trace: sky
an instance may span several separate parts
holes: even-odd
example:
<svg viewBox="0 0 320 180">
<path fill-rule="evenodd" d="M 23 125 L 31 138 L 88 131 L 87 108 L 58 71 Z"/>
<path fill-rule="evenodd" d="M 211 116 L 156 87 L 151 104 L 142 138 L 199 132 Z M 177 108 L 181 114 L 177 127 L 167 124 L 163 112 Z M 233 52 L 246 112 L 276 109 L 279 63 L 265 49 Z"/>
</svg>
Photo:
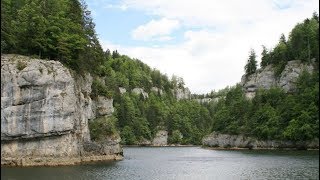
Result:
<svg viewBox="0 0 320 180">
<path fill-rule="evenodd" d="M 170 78 L 175 75 L 183 78 L 186 85 L 192 93 L 201 94 L 235 85 L 240 82 L 244 72 L 244 68 L 249 56 L 250 49 L 254 49 L 257 55 L 258 64 L 260 63 L 262 48 L 264 44 L 268 49 L 272 49 L 277 43 L 282 32 L 288 38 L 291 29 L 298 23 L 312 16 L 313 11 L 319 13 L 319 0 L 313 0 L 217 0 L 86 0 L 87 5 L 96 26 L 96 32 L 104 50 L 108 49 L 115 50 L 132 58 L 137 58 L 151 67 L 159 70 Z"/>
</svg>

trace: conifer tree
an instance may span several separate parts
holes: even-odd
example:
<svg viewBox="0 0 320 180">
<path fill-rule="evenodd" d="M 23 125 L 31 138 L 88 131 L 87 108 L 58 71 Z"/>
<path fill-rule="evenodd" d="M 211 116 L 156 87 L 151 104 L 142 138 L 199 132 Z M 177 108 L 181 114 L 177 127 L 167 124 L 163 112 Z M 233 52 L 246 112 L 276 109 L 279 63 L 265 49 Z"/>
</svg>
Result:
<svg viewBox="0 0 320 180">
<path fill-rule="evenodd" d="M 247 77 L 248 76 L 256 72 L 257 68 L 256 54 L 254 50 L 252 49 L 251 48 L 249 58 L 245 67 L 245 72 Z"/>
<path fill-rule="evenodd" d="M 264 45 L 262 45 L 263 50 L 261 54 L 262 58 L 261 56 L 261 61 L 260 66 L 263 68 L 270 64 L 270 53 L 269 55 L 268 51 Z"/>
</svg>

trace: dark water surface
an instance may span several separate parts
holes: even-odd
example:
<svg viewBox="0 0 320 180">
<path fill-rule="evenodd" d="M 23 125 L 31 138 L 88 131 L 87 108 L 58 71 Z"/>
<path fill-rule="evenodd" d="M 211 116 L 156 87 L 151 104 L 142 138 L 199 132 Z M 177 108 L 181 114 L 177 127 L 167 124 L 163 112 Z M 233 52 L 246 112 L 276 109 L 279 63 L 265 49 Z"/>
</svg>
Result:
<svg viewBox="0 0 320 180">
<path fill-rule="evenodd" d="M 125 157 L 123 161 L 91 164 L 89 165 L 65 166 L 61 167 L 41 167 L 19 168 L 1 168 L 1 179 L 10 180 L 34 180 L 38 179 L 51 180 L 83 180 L 98 180 L 121 179 L 125 180 L 138 179 L 152 180 L 155 179 L 179 179 L 183 180 L 194 179 L 201 180 L 224 179 L 293 179 L 301 180 L 302 179 L 319 179 L 319 151 L 297 151 L 263 150 L 210 150 L 197 147 L 162 147 L 158 148 L 152 147 L 126 147 L 124 150 Z"/>
</svg>

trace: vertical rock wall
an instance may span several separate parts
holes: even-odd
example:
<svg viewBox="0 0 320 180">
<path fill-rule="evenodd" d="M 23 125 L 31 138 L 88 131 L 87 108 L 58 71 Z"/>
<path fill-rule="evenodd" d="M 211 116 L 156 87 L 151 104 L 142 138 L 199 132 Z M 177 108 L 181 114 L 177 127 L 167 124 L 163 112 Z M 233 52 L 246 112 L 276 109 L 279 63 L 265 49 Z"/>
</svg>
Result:
<svg viewBox="0 0 320 180">
<path fill-rule="evenodd" d="M 294 91 L 295 87 L 295 83 L 301 73 L 305 70 L 309 72 L 310 73 L 312 73 L 314 69 L 314 61 L 313 59 L 311 63 L 303 63 L 299 60 L 292 60 L 294 61 L 289 61 L 282 72 L 278 78 L 274 74 L 275 69 L 270 65 L 267 66 L 263 69 L 258 70 L 257 72 L 247 77 L 244 75 L 242 76 L 241 83 L 246 93 L 246 96 L 251 99 L 255 96 L 255 92 L 260 88 L 265 89 L 269 89 L 272 87 L 281 87 L 286 92 L 290 92 Z"/>
<path fill-rule="evenodd" d="M 87 153 L 83 145 L 91 140 L 88 127 L 88 120 L 96 118 L 96 115 L 109 113 L 113 111 L 112 101 L 105 102 L 105 98 L 99 98 L 98 102 L 93 101 L 90 97 L 92 80 L 92 76 L 88 75 L 81 77 L 77 75 L 72 76 L 69 70 L 59 62 L 33 59 L 24 56 L 14 55 L 2 55 L 1 58 L 1 159 L 1 165 L 21 166 L 42 165 L 53 165 L 72 164 L 84 161 L 114 159 L 121 159 L 122 149 L 117 147 L 117 152 L 94 154 L 94 158 L 90 158 L 90 152 Z"/>
</svg>

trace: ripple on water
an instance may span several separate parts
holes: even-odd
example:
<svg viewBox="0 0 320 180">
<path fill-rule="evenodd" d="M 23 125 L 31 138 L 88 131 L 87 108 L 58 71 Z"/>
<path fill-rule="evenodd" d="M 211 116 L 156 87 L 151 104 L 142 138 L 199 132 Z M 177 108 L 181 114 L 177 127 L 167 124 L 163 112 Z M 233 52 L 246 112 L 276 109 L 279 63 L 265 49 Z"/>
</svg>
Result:
<svg viewBox="0 0 320 180">
<path fill-rule="evenodd" d="M 168 180 L 172 179 L 176 180 L 195 179 L 209 180 L 214 179 L 307 179 L 319 179 L 319 151 L 250 151 L 246 150 L 236 151 L 221 151 L 204 149 L 197 147 L 161 147 L 157 148 L 141 147 L 128 147 L 124 149 L 125 159 L 117 162 L 108 162 L 74 166 L 52 167 L 16 168 L 1 168 L 1 178 L 16 180 L 22 179 L 27 180 L 40 179 L 44 179 L 48 180 L 52 179 L 73 180 L 73 179 L 108 180 L 118 179 L 129 180 L 133 179 L 160 180 L 164 179 Z"/>
</svg>

